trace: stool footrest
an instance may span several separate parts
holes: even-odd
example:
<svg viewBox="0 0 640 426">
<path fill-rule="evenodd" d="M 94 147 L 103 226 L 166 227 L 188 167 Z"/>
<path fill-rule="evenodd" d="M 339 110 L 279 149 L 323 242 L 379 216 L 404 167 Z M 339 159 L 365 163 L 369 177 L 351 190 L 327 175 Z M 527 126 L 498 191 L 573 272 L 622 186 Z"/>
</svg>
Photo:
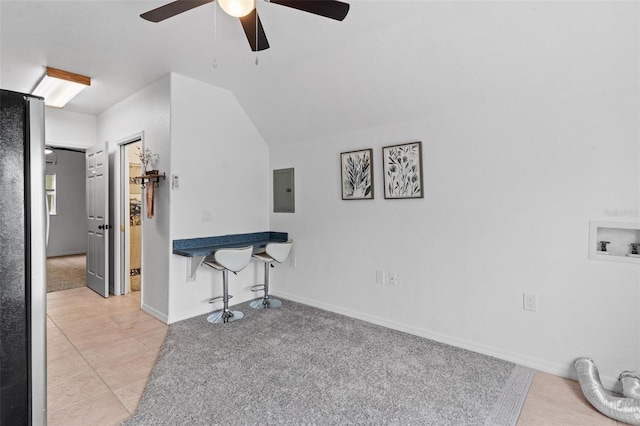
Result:
<svg viewBox="0 0 640 426">
<path fill-rule="evenodd" d="M 265 285 L 263 284 L 258 284 L 251 287 L 251 291 L 255 292 L 264 290 Z"/>
<path fill-rule="evenodd" d="M 211 298 L 208 303 L 214 303 L 218 301 L 222 301 L 224 300 L 224 296 L 216 296 L 218 297 Z M 229 295 L 227 299 L 227 300 L 232 298 L 233 296 L 234 295 Z"/>
</svg>

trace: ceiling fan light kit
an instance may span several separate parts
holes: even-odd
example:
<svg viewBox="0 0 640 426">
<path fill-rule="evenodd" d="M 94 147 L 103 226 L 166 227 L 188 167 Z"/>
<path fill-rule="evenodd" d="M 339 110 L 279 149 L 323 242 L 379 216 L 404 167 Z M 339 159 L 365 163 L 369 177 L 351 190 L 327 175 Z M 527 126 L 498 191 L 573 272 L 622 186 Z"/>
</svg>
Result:
<svg viewBox="0 0 640 426">
<path fill-rule="evenodd" d="M 268 49 L 269 45 L 256 8 L 256 0 L 217 0 L 223 10 L 228 14 L 235 17 L 239 17 L 252 51 L 258 51 Z M 346 16 L 349 10 L 349 4 L 336 0 L 268 0 L 269 3 L 284 6 L 335 20 L 342 21 Z M 202 5 L 210 3 L 215 0 L 177 0 L 139 15 L 144 19 L 151 22 L 157 23 Z"/>
<path fill-rule="evenodd" d="M 217 0 L 220 6 L 224 12 L 231 16 L 239 18 L 248 15 L 255 7 L 255 0 Z"/>
</svg>

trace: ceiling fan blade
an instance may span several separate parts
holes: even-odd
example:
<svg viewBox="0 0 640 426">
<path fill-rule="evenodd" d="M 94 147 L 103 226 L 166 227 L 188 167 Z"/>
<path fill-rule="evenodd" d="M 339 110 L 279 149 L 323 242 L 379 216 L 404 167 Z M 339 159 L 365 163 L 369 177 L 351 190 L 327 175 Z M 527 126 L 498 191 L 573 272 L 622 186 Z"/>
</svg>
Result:
<svg viewBox="0 0 640 426">
<path fill-rule="evenodd" d="M 178 0 L 139 15 L 144 19 L 156 23 L 164 20 L 202 5 L 212 2 L 213 0 Z"/>
<path fill-rule="evenodd" d="M 335 0 L 270 0 L 271 3 L 274 3 L 325 17 L 336 20 L 341 21 L 346 17 L 350 7 L 348 3 Z"/>
<path fill-rule="evenodd" d="M 240 18 L 243 28 L 252 51 L 261 51 L 269 48 L 269 44 L 265 33 L 256 9 L 254 9 L 247 15 Z M 256 47 L 256 20 L 257 18 L 258 35 Z"/>
</svg>

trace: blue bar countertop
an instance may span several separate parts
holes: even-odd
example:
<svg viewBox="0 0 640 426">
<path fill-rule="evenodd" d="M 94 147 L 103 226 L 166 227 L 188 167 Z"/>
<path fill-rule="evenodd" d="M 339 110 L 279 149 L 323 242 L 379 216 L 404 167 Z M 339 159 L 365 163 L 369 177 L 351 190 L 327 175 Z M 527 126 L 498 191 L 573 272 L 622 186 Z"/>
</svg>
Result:
<svg viewBox="0 0 640 426">
<path fill-rule="evenodd" d="M 266 231 L 268 232 L 260 232 L 244 234 L 233 234 L 229 235 L 187 239 L 173 240 L 173 253 L 179 255 L 188 257 L 207 256 L 211 255 L 217 250 L 223 248 L 232 248 L 245 247 L 249 245 L 253 245 L 255 249 L 264 248 L 268 243 L 275 242 L 286 242 L 288 239 L 288 233 Z"/>
<path fill-rule="evenodd" d="M 268 243 L 277 242 L 287 242 L 289 233 L 265 231 L 267 232 L 261 232 L 242 234 L 232 234 L 228 235 L 186 239 L 173 240 L 173 253 L 188 258 L 188 268 L 189 278 L 195 278 L 195 274 L 198 267 L 202 264 L 206 257 L 213 255 L 218 250 L 224 248 L 234 248 L 245 247 L 251 245 L 254 247 L 254 252 L 261 251 Z"/>
</svg>

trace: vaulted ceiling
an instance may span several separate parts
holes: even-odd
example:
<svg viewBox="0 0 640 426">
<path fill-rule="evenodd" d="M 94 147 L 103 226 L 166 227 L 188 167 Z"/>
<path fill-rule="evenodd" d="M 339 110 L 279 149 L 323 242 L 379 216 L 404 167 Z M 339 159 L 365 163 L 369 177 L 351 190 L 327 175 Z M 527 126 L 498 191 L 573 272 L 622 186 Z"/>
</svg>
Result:
<svg viewBox="0 0 640 426">
<path fill-rule="evenodd" d="M 30 93 L 48 65 L 92 77 L 94 83 L 64 109 L 96 115 L 170 71 L 231 90 L 269 144 L 284 144 L 416 119 L 446 109 L 466 108 L 474 104 L 490 104 L 518 94 L 526 85 L 528 94 L 536 90 L 529 85 L 556 85 L 559 92 L 572 91 L 570 80 L 551 78 L 558 61 L 577 68 L 589 66 L 584 50 L 602 52 L 603 61 L 611 48 L 598 40 L 599 25 L 622 6 L 608 2 L 528 2 L 353 0 L 346 20 L 338 22 L 259 0 L 258 8 L 271 48 L 257 54 L 251 52 L 239 21 L 217 9 L 214 29 L 214 3 L 204 5 L 158 24 L 146 22 L 138 15 L 169 1 L 4 1 L 0 1 L 0 87 Z M 584 31 L 573 31 L 584 24 L 593 27 L 593 38 L 584 40 Z M 610 32 L 610 21 L 604 28 Z M 582 88 L 586 82 L 576 81 Z"/>
</svg>

